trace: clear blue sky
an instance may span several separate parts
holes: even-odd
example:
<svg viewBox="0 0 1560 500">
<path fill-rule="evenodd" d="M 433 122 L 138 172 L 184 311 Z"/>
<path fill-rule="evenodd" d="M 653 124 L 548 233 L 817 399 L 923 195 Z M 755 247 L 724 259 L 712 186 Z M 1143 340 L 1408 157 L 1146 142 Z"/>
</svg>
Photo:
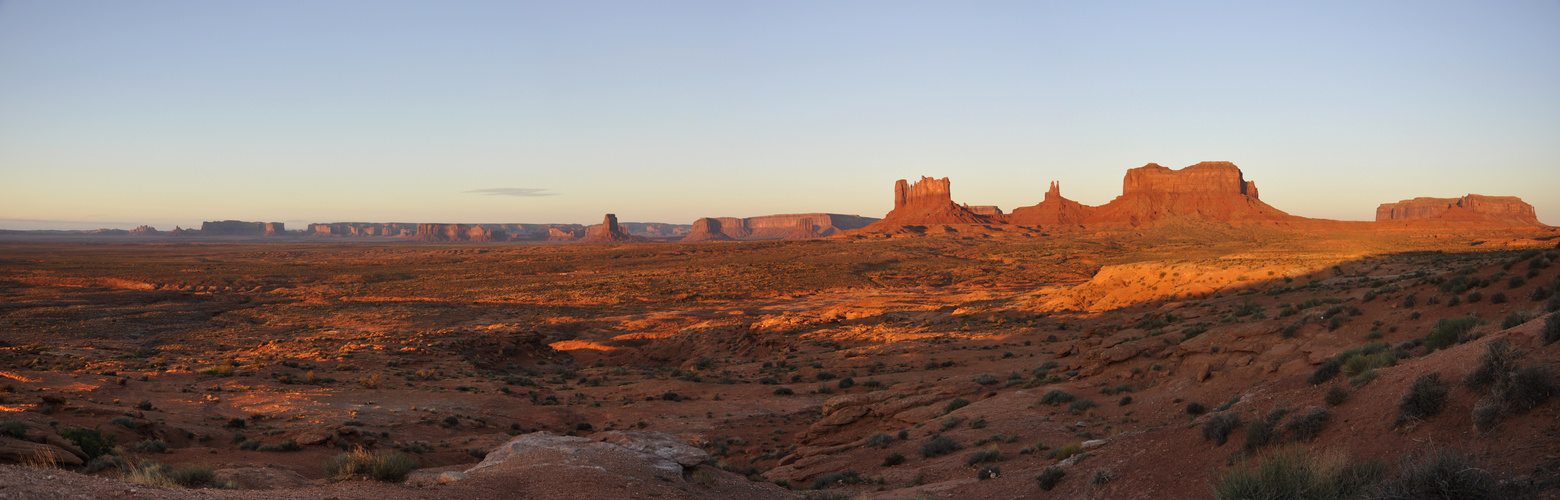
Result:
<svg viewBox="0 0 1560 500">
<path fill-rule="evenodd" d="M 1295 215 L 1370 220 L 1377 204 L 1416 196 L 1517 195 L 1534 204 L 1545 223 L 1560 224 L 1560 2 L 906 2 L 701 2 L 49 1 L 0 2 L 0 229 L 197 225 L 201 220 L 476 222 L 596 222 L 608 211 L 624 220 L 689 223 L 698 217 L 825 211 L 880 216 L 889 210 L 894 179 L 950 176 L 956 201 L 1010 208 L 1037 203 L 1051 180 L 1060 181 L 1065 197 L 1099 205 L 1119 194 L 1124 170 L 1151 162 L 1178 168 L 1203 160 L 1232 160 L 1259 186 L 1264 200 Z"/>
</svg>

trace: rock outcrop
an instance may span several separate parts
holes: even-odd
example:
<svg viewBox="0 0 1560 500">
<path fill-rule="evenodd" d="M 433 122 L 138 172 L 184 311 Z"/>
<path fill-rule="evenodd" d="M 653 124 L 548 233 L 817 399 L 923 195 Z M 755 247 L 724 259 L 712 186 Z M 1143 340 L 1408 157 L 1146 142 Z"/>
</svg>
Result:
<svg viewBox="0 0 1560 500">
<path fill-rule="evenodd" d="M 602 224 L 588 227 L 584 236 L 580 241 L 584 243 L 622 243 L 643 241 L 643 238 L 628 234 L 619 224 L 616 215 L 610 213 L 605 216 Z"/>
<path fill-rule="evenodd" d="M 975 214 L 989 217 L 1005 215 L 1004 213 L 998 206 L 990 205 L 982 205 L 972 206 L 966 203 L 966 204 L 961 205 L 967 210 Z"/>
<path fill-rule="evenodd" d="M 160 235 L 164 233 L 151 226 L 147 225 L 143 225 L 129 231 L 129 235 L 136 236 L 145 236 Z"/>
<path fill-rule="evenodd" d="M 1471 194 L 1458 198 L 1437 198 L 1421 197 L 1394 203 L 1385 203 L 1379 206 L 1376 213 L 1376 221 L 1427 219 L 1444 220 L 1483 221 L 1515 225 L 1543 225 L 1537 220 L 1534 208 L 1517 197 L 1509 196 L 1489 196 Z"/>
<path fill-rule="evenodd" d="M 1005 218 L 1009 223 L 1024 225 L 1038 225 L 1081 224 L 1094 212 L 1095 208 L 1065 198 L 1061 196 L 1058 182 L 1052 182 L 1042 202 L 1033 206 L 1016 208 Z"/>
<path fill-rule="evenodd" d="M 575 241 L 582 237 L 585 231 L 581 230 L 577 230 L 561 228 L 547 228 L 545 240 L 549 241 L 566 242 Z"/>
<path fill-rule="evenodd" d="M 992 222 L 990 217 L 980 215 L 963 206 L 955 204 L 951 199 L 949 178 L 936 179 L 923 176 L 918 182 L 911 184 L 903 179 L 897 181 L 894 188 L 894 209 L 873 226 L 886 229 L 893 226 L 951 224 L 984 224 Z"/>
<path fill-rule="evenodd" d="M 426 223 L 418 224 L 413 240 L 427 242 L 491 242 L 504 241 L 508 239 L 507 233 L 476 226 L 470 226 L 462 224 L 438 224 Z"/>
<path fill-rule="evenodd" d="M 201 234 L 207 236 L 274 236 L 286 234 L 284 222 L 252 222 L 232 220 L 224 221 L 207 221 L 202 223 Z"/>
<path fill-rule="evenodd" d="M 720 218 L 703 218 L 695 222 L 691 232 L 680 241 L 686 242 L 739 240 L 744 241 L 817 238 L 829 236 L 842 231 L 862 228 L 878 220 L 861 216 L 824 213 L 808 213 L 804 214 L 784 214 L 745 218 L 724 217 Z"/>
<path fill-rule="evenodd" d="M 1151 163 L 1142 167 L 1128 170 L 1124 179 L 1123 194 L 1111 202 L 1099 207 L 1086 219 L 1084 223 L 1127 223 L 1136 226 L 1174 215 L 1187 215 L 1222 221 L 1288 221 L 1296 218 L 1260 201 L 1255 183 L 1246 181 L 1238 167 L 1229 162 L 1203 162 L 1177 170 Z"/>
</svg>

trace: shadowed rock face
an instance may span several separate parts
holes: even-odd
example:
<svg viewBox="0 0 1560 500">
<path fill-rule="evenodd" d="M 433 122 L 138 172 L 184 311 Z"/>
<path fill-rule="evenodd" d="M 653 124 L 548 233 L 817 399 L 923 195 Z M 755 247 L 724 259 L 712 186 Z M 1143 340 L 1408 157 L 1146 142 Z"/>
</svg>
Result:
<svg viewBox="0 0 1560 500">
<path fill-rule="evenodd" d="M 1421 197 L 1394 203 L 1386 203 L 1379 206 L 1376 215 L 1376 221 L 1423 219 L 1454 220 L 1482 220 L 1520 225 L 1543 225 L 1537 221 L 1534 208 L 1517 197 L 1505 196 L 1487 196 L 1470 194 L 1460 198 L 1437 198 Z"/>
<path fill-rule="evenodd" d="M 1124 179 L 1123 194 L 1108 204 L 1098 207 L 1085 223 L 1126 223 L 1137 225 L 1176 215 L 1193 215 L 1220 221 L 1288 221 L 1296 218 L 1260 201 L 1255 183 L 1246 181 L 1238 167 L 1229 162 L 1202 162 L 1177 171 L 1153 163 L 1128 171 Z"/>
</svg>

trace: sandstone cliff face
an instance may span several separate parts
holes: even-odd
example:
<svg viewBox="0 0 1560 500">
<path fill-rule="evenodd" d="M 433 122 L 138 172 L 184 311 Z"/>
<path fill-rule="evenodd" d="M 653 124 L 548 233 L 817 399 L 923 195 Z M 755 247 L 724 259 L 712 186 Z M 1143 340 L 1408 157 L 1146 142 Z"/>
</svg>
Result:
<svg viewBox="0 0 1560 500">
<path fill-rule="evenodd" d="M 1016 208 L 1004 219 L 1010 223 L 1024 225 L 1068 225 L 1081 224 L 1094 212 L 1095 208 L 1065 198 L 1061 196 L 1058 182 L 1052 182 L 1042 202 L 1033 206 Z"/>
<path fill-rule="evenodd" d="M 992 222 L 989 217 L 977 214 L 951 200 L 949 178 L 935 179 L 923 176 L 920 180 L 913 185 L 902 179 L 896 182 L 894 190 L 894 210 L 888 213 L 879 224 L 896 226 L 903 225 L 965 224 L 982 224 Z"/>
<path fill-rule="evenodd" d="M 680 241 L 686 242 L 738 240 L 745 241 L 791 239 L 803 239 L 807 237 L 825 237 L 841 231 L 865 227 L 878 219 L 850 215 L 819 213 L 802 214 L 784 214 L 744 218 L 725 217 L 719 218 L 703 218 L 695 222 L 691 232 Z M 804 225 L 810 227 L 805 231 L 799 229 Z"/>
<path fill-rule="evenodd" d="M 630 235 L 620 226 L 615 214 L 605 214 L 603 224 L 587 227 L 585 236 L 580 241 L 584 243 L 618 243 L 643 241 L 643 238 Z"/>
<path fill-rule="evenodd" d="M 1386 203 L 1379 206 L 1376 215 L 1376 221 L 1426 219 L 1483 221 L 1519 225 L 1543 225 L 1537 220 L 1534 208 L 1517 197 L 1505 196 L 1489 196 L 1470 194 L 1460 198 L 1435 198 L 1423 197 L 1392 203 Z"/>
<path fill-rule="evenodd" d="M 545 240 L 550 241 L 575 241 L 583 236 L 585 230 L 574 230 L 554 227 L 554 228 L 547 228 Z"/>
<path fill-rule="evenodd" d="M 201 234 L 209 236 L 271 236 L 284 235 L 286 231 L 283 222 L 251 222 L 231 220 L 223 221 L 207 221 L 202 223 Z"/>
<path fill-rule="evenodd" d="M 497 231 L 476 226 L 470 226 L 462 224 L 447 224 L 426 223 L 418 225 L 413 239 L 417 241 L 430 242 L 489 242 L 504 241 L 508 239 L 508 235 L 502 231 Z"/>
<path fill-rule="evenodd" d="M 1086 219 L 1084 223 L 1125 223 L 1139 225 L 1170 216 L 1187 215 L 1222 221 L 1290 221 L 1296 218 L 1259 201 L 1255 183 L 1244 180 L 1242 172 L 1231 162 L 1202 162 L 1177 171 L 1154 164 L 1129 170 L 1125 176 L 1123 194 L 1108 204 L 1099 207 Z"/>
<path fill-rule="evenodd" d="M 143 225 L 129 231 L 129 234 L 133 236 L 141 236 L 160 235 L 164 233 L 151 226 L 147 225 Z"/>
<path fill-rule="evenodd" d="M 998 206 L 988 205 L 982 205 L 972 206 L 966 203 L 961 206 L 967 210 L 975 214 L 988 217 L 1004 215 L 1004 213 Z"/>
</svg>

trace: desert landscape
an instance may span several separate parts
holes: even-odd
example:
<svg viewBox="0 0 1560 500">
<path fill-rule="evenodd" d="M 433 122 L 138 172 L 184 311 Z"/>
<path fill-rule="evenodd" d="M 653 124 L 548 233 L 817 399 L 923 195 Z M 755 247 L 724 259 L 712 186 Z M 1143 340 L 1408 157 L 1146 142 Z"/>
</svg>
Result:
<svg viewBox="0 0 1560 500">
<path fill-rule="evenodd" d="M 349 226 L 289 235 L 279 223 L 216 223 L 186 235 L 10 232 L 0 237 L 0 449 L 2 498 L 1011 498 L 1294 498 L 1469 498 L 1560 498 L 1556 363 L 1560 363 L 1560 230 L 1539 223 L 1531 206 L 1513 197 L 1420 198 L 1381 205 L 1374 222 L 1330 221 L 1292 216 L 1259 200 L 1255 183 L 1229 162 L 1204 162 L 1176 170 L 1152 164 L 1127 171 L 1119 198 L 1093 208 L 1065 199 L 1054 182 L 1037 205 L 1011 210 L 954 203 L 948 178 L 895 183 L 892 210 L 880 219 L 814 214 L 629 227 L 609 214 L 600 226 L 503 228 L 438 224 Z"/>
</svg>

